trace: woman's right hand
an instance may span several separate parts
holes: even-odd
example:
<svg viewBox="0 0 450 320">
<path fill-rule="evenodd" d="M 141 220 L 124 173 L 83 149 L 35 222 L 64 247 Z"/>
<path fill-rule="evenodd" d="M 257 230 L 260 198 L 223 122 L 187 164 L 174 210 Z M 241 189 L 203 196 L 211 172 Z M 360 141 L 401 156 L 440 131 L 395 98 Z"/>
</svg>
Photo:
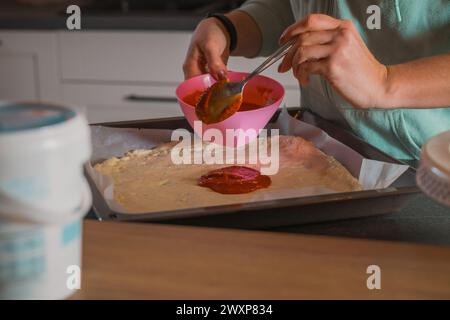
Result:
<svg viewBox="0 0 450 320">
<path fill-rule="evenodd" d="M 201 21 L 198 25 L 191 39 L 190 45 L 183 65 L 185 80 L 195 76 L 209 72 L 215 79 L 225 79 L 227 70 L 226 65 L 230 54 L 229 49 L 229 44 L 230 40 L 227 31 L 219 20 L 215 18 L 208 18 Z"/>
</svg>

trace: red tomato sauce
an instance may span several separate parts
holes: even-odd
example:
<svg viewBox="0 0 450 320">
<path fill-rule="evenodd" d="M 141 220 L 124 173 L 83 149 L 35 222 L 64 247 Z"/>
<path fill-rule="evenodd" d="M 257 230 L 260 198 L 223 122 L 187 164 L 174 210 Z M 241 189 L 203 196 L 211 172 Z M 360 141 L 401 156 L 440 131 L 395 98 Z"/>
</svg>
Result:
<svg viewBox="0 0 450 320">
<path fill-rule="evenodd" d="M 207 187 L 218 193 L 227 194 L 240 194 L 252 192 L 259 189 L 269 187 L 271 184 L 271 180 L 269 176 L 263 175 L 257 170 L 243 166 L 230 166 L 214 170 L 200 177 L 198 181 L 198 186 Z"/>
<path fill-rule="evenodd" d="M 211 87 L 204 91 L 195 107 L 196 114 L 199 119 L 206 124 L 218 123 L 226 119 L 231 116 L 239 110 L 241 106 L 242 100 L 242 94 L 238 94 L 228 97 L 221 97 L 222 101 L 221 102 L 227 107 L 221 111 L 211 109 L 211 105 L 212 101 L 218 101 L 217 94 L 221 92 L 228 82 L 225 80 L 215 82 Z"/>
<path fill-rule="evenodd" d="M 183 101 L 188 104 L 195 107 L 200 99 L 200 98 L 203 93 L 202 91 L 196 91 L 188 95 L 183 98 Z M 264 104 L 258 104 L 251 102 L 245 101 L 245 97 L 238 111 L 248 111 L 257 109 L 262 107 L 266 105 Z"/>
</svg>

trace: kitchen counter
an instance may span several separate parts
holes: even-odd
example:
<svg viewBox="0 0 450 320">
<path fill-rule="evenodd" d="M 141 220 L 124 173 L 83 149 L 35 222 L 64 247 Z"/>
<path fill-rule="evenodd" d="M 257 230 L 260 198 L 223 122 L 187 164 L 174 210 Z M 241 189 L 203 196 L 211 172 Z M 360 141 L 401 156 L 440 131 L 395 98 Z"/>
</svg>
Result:
<svg viewBox="0 0 450 320">
<path fill-rule="evenodd" d="M 93 30 L 144 30 L 187 31 L 194 30 L 196 25 L 204 17 L 183 15 L 160 15 L 156 14 L 150 15 L 133 15 L 95 15 L 83 16 L 81 24 L 82 31 Z M 66 16 L 56 14 L 38 14 L 34 15 L 28 14 L 20 15 L 12 17 L 8 15 L 0 14 L 0 29 L 21 29 L 46 30 L 61 29 L 66 30 Z"/>
<path fill-rule="evenodd" d="M 115 13 L 113 12 L 99 13 L 95 11 L 91 12 L 81 10 L 81 30 L 165 30 L 169 31 L 182 30 L 194 30 L 199 21 L 205 16 L 203 15 L 194 13 L 164 12 L 153 12 Z M 45 30 L 62 29 L 66 30 L 66 20 L 69 15 L 65 14 L 64 8 L 56 8 L 52 9 L 44 8 L 30 8 L 9 4 L 0 4 L 0 29 L 24 29 Z"/>
<path fill-rule="evenodd" d="M 337 221 L 278 228 L 272 230 L 276 231 L 309 234 L 358 238 L 383 240 L 433 244 L 444 245 L 450 245 L 450 208 L 445 207 L 423 194 L 419 194 L 407 204 L 407 206 L 400 211 L 383 215 L 364 218 Z"/>
<path fill-rule="evenodd" d="M 357 238 L 379 240 L 397 241 L 450 246 L 450 209 L 439 204 L 423 194 L 419 194 L 404 208 L 397 212 L 372 217 L 342 220 L 293 226 L 282 227 L 270 229 L 272 231 L 287 233 L 293 233 L 319 235 Z M 92 210 L 87 217 L 89 219 L 95 219 L 95 215 Z"/>
<path fill-rule="evenodd" d="M 84 226 L 83 244 L 82 289 L 74 295 L 72 299 L 392 299 L 450 299 L 450 248 L 437 247 L 376 241 L 348 239 L 318 236 L 284 234 L 269 232 L 232 230 L 141 224 L 85 221 Z M 381 290 L 368 290 L 366 285 L 368 276 L 367 267 L 375 264 L 381 268 Z"/>
</svg>

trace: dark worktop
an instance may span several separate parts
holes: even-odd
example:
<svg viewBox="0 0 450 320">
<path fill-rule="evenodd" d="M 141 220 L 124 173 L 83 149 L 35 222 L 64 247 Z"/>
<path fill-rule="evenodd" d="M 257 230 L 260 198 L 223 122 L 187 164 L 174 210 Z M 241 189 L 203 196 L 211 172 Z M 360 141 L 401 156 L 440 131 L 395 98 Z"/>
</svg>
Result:
<svg viewBox="0 0 450 320">
<path fill-rule="evenodd" d="M 397 241 L 420 243 L 444 245 L 450 245 L 450 209 L 439 204 L 430 198 L 423 194 L 419 194 L 407 204 L 407 206 L 398 212 L 377 216 L 362 218 L 296 226 L 285 227 L 273 229 L 274 231 L 345 237 Z"/>
<path fill-rule="evenodd" d="M 96 11 L 90 12 L 81 10 L 81 29 L 85 31 L 88 30 L 147 30 L 192 31 L 198 23 L 204 16 L 204 14 L 192 12 L 172 12 L 168 11 L 164 12 L 158 11 L 124 13 L 116 12 L 107 12 L 101 13 Z M 0 4 L 0 29 L 21 29 L 44 30 L 66 30 L 66 20 L 68 16 L 63 8 L 35 8 L 31 9 L 26 7 L 10 4 Z"/>
<path fill-rule="evenodd" d="M 165 31 L 192 31 L 195 27 L 202 17 L 181 15 L 183 16 L 171 15 L 172 16 L 151 15 L 130 15 L 124 16 L 102 15 L 83 16 L 81 25 L 82 31 L 97 30 L 145 30 L 150 31 L 154 30 Z M 0 13 L 0 29 L 49 30 L 66 30 L 66 21 L 65 17 L 57 15 L 42 15 L 6 17 Z"/>
<path fill-rule="evenodd" d="M 308 234 L 332 236 L 367 239 L 378 240 L 384 240 L 408 242 L 441 245 L 450 245 L 450 209 L 443 206 L 423 194 L 419 194 L 413 199 L 400 211 L 372 217 L 309 224 L 294 226 L 274 228 L 269 231 L 291 233 Z M 95 219 L 95 214 L 91 211 L 86 218 L 90 219 Z"/>
</svg>

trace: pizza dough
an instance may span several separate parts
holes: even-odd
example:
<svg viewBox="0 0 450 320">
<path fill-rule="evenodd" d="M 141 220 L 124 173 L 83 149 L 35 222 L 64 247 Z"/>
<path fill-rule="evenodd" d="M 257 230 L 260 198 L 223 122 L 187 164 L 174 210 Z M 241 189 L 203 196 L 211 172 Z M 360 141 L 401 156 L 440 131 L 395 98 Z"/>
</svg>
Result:
<svg viewBox="0 0 450 320">
<path fill-rule="evenodd" d="M 310 195 L 320 193 L 358 191 L 362 189 L 358 182 L 338 161 L 315 148 L 312 143 L 299 137 L 289 136 L 279 136 L 279 170 L 277 174 L 271 176 L 272 182 L 270 187 L 245 194 L 234 194 L 230 195 L 217 193 L 208 188 L 197 186 L 198 179 L 205 173 L 229 165 L 185 164 L 176 165 L 172 163 L 170 151 L 178 142 L 167 143 L 150 150 L 134 150 L 127 153 L 121 158 L 112 158 L 95 165 L 95 169 L 101 173 L 112 178 L 114 190 L 114 200 L 118 203 L 129 213 L 143 213 L 190 208 L 232 204 L 303 195 Z M 249 167 L 260 168 L 259 164 L 244 164 Z M 190 152 L 196 152 L 193 146 Z M 203 143 L 204 149 L 208 143 Z"/>
</svg>

